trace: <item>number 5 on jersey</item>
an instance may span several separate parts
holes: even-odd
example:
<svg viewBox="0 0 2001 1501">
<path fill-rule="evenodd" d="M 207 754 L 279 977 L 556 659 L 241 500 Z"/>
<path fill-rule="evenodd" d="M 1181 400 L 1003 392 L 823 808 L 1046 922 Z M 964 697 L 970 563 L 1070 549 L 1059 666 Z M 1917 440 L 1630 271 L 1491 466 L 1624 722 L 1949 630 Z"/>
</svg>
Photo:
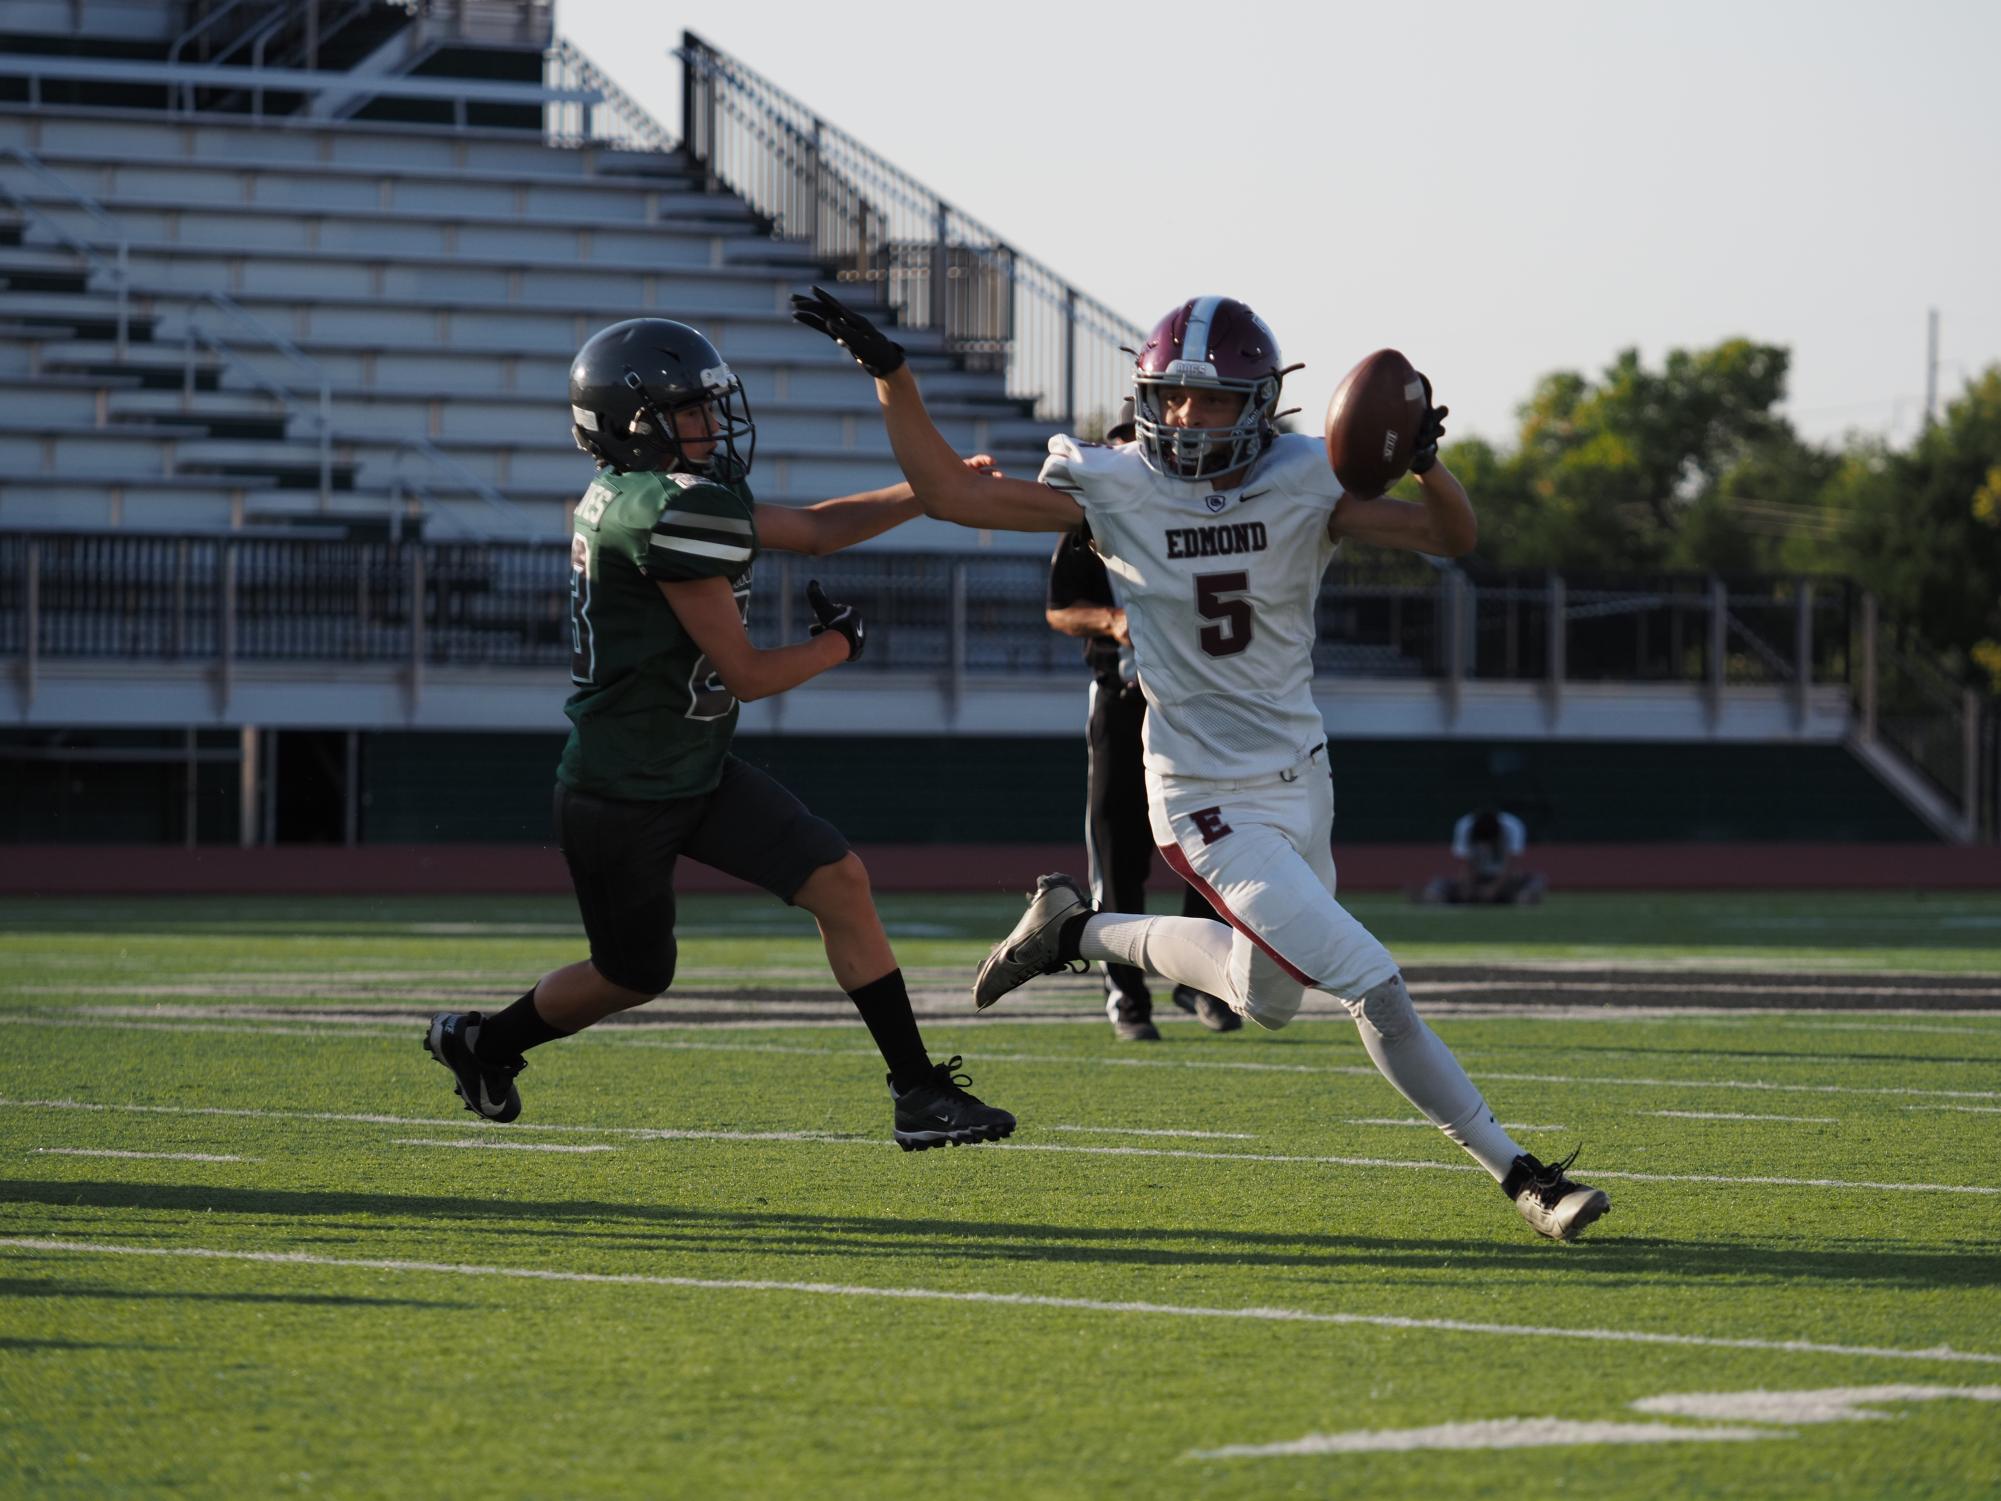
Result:
<svg viewBox="0 0 2001 1501">
<path fill-rule="evenodd" d="M 1199 640 L 1203 652 L 1212 657 L 1228 657 L 1244 651 L 1252 640 L 1253 608 L 1249 600 L 1241 596 L 1249 591 L 1248 574 L 1242 570 L 1195 576 L 1197 613 L 1204 619 L 1218 623 L 1200 628 Z"/>
</svg>

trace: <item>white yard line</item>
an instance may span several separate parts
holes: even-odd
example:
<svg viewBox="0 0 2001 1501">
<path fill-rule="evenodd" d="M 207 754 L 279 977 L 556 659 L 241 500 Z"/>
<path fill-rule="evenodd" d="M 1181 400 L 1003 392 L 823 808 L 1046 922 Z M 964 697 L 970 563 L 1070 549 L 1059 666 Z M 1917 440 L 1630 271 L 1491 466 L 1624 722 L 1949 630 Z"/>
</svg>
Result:
<svg viewBox="0 0 2001 1501">
<path fill-rule="evenodd" d="M 1428 1171 L 1484 1172 L 1483 1168 L 1472 1162 L 1389 1159 L 1328 1155 L 1274 1154 L 1117 1146 L 1085 1146 L 1011 1140 L 998 1144 L 1005 1150 L 1080 1153 L 1096 1155 L 1137 1156 L 1261 1163 L 1325 1165 Z M 1784 1177 L 1657 1173 L 1590 1168 L 1580 1170 L 1584 1178 L 1661 1183 L 1692 1183 L 1798 1187 L 1904 1192 L 1930 1192 L 1982 1196 L 2001 1195 L 2001 1187 Z"/>
<path fill-rule="evenodd" d="M 1904 1110 L 1917 1111 L 1945 1111 L 1986 1114 L 2001 1114 L 2001 1106 L 1979 1106 L 1940 1104 L 1915 1104 L 1903 1106 Z"/>
<path fill-rule="evenodd" d="M 335 1029 L 320 1025 L 250 1025 L 222 1022 L 124 1020 L 105 1017 L 30 1015 L 0 1012 L 0 1024 L 51 1027 L 77 1027 L 150 1032 L 187 1032 L 304 1037 L 322 1040 L 337 1037 L 398 1037 L 408 1034 L 408 1027 L 395 1028 L 358 1026 Z"/>
<path fill-rule="evenodd" d="M 1585 1086 L 1710 1089 L 1872 1095 L 1932 1098 L 2001 1100 L 2001 1090 L 1945 1090 L 1895 1086 L 1867 1086 L 1716 1079 L 1669 1079 L 1510 1073 L 1474 1069 L 1478 1083 L 1489 1079 Z M 1004 1062 L 1045 1065 L 1214 1070 L 1344 1076 L 1380 1078 L 1373 1065 L 1325 1065 L 1216 1059 L 1148 1058 L 1119 1055 L 1042 1054 L 980 1050 L 974 1060 L 981 1064 Z M 680 1051 L 756 1052 L 827 1056 L 854 1055 L 867 1050 L 683 1040 L 642 1036 L 623 1040 L 629 1045 Z"/>
<path fill-rule="evenodd" d="M 1041 1131 L 1090 1134 L 1110 1134 L 1165 1138 L 1213 1139 L 1251 1141 L 1258 1139 L 1254 1134 L 1215 1131 L 1148 1128 L 1125 1128 L 1095 1125 L 1053 1124 L 1037 1122 L 1034 1129 Z"/>
<path fill-rule="evenodd" d="M 1720 1112 L 1669 1110 L 1636 1111 L 1642 1116 L 1682 1119 L 1718 1121 L 1811 1123 L 1840 1124 L 1839 1118 Z"/>
<path fill-rule="evenodd" d="M 375 1258 L 337 1258 L 302 1252 L 262 1252 L 199 1247 L 156 1247 L 22 1237 L 0 1237 L 0 1249 L 84 1255 L 128 1255 L 490 1278 L 503 1277 L 534 1281 L 928 1301 L 1117 1314 L 1367 1327 L 1506 1337 L 1538 1341 L 1563 1340 L 1877 1358 L 1942 1363 L 2001 1365 L 2001 1353 L 1962 1351 L 1946 1346 L 1918 1349 L 1602 1328 L 1570 1328 L 1265 1307 L 1223 1307 L 1102 1300 L 1004 1292 L 612 1273 Z"/>
<path fill-rule="evenodd" d="M 1190 1460 L 1220 1460 L 1344 1454 L 1526 1449 L 1552 1447 L 1744 1441 L 1790 1438 L 1797 1436 L 1785 1429 L 1607 1421 L 1575 1421 L 1543 1417 L 1451 1423 L 1418 1428 L 1309 1435 L 1301 1439 L 1265 1445 L 1234 1445 L 1188 1453 Z"/>
<path fill-rule="evenodd" d="M 1389 1170 L 1484 1172 L 1473 1162 L 1394 1159 L 1337 1155 L 1276 1154 L 1130 1146 L 1104 1146 L 1015 1140 L 994 1144 L 997 1150 L 1251 1163 L 1357 1167 Z M 744 1142 L 785 1142 L 884 1147 L 891 1142 L 885 1137 L 778 1131 L 756 1132 L 670 1128 L 598 1127 L 562 1124 L 491 1127 L 467 1121 L 467 1129 L 613 1134 L 638 1139 Z M 1659 1173 L 1590 1169 L 1587 1178 L 1666 1183 L 1701 1183 L 1939 1193 L 1981 1196 L 2001 1194 L 2001 1187 L 1781 1177 Z M 115 1105 L 68 1101 L 20 1101 L 0 1099 L 0 1107 L 141 1111 L 163 1113 L 424 1126 L 458 1126 L 463 1123 L 446 1120 L 416 1120 L 378 1115 L 272 1111 L 242 1108 Z"/>
<path fill-rule="evenodd" d="M 368 1113 L 286 1111 L 237 1107 L 185 1106 L 0 1098 L 0 1107 L 205 1116 L 291 1121 L 310 1121 L 440 1128 L 594 1134 L 658 1140 L 777 1141 L 853 1141 L 874 1144 L 887 1139 L 844 1137 L 833 1133 L 802 1131 L 745 1131 L 656 1128 L 520 1122 L 501 1127 L 466 1118 L 414 1118 Z"/>
<path fill-rule="evenodd" d="M 1436 1129 L 1435 1125 L 1427 1119 L 1413 1117 L 1409 1118 L 1349 1118 L 1343 1123 L 1351 1125 L 1386 1127 Z M 1499 1122 L 1501 1129 L 1509 1131 L 1537 1131 L 1552 1132 L 1568 1130 L 1567 1126 L 1560 1124 L 1535 1124 L 1515 1122 Z"/>
<path fill-rule="evenodd" d="M 261 1161 L 256 1158 L 246 1158 L 239 1155 L 171 1152 L 154 1152 L 64 1147 L 39 1147 L 31 1149 L 32 1154 L 143 1160 L 160 1160 L 228 1163 Z"/>
<path fill-rule="evenodd" d="M 473 1138 L 450 1140 L 415 1138 L 395 1138 L 393 1144 L 437 1148 L 509 1150 L 581 1154 L 617 1151 L 615 1147 L 603 1144 L 576 1145 L 504 1141 Z"/>
</svg>

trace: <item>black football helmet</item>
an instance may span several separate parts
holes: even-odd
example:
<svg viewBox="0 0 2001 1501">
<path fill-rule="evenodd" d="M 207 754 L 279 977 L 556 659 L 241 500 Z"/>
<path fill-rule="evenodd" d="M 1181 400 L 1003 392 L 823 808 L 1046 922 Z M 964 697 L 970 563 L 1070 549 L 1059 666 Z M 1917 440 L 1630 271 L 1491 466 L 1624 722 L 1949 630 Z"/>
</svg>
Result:
<svg viewBox="0 0 2001 1501">
<path fill-rule="evenodd" d="M 726 484 L 746 478 L 754 456 L 755 428 L 744 388 L 710 340 L 695 328 L 665 318 L 638 318 L 611 325 L 592 336 L 577 353 L 570 369 L 569 392 L 575 442 L 598 461 L 619 471 L 651 470 L 702 474 Z M 711 452 L 700 462 L 687 456 L 672 413 L 691 406 L 707 409 Z"/>
</svg>

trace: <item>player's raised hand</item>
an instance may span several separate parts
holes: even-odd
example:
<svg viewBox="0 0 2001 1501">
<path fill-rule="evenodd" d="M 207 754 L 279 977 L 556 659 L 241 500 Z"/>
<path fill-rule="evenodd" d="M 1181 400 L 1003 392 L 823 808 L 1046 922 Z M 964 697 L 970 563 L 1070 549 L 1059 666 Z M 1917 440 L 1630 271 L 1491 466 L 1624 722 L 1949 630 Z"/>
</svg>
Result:
<svg viewBox="0 0 2001 1501">
<path fill-rule="evenodd" d="M 1418 428 L 1410 470 L 1411 474 L 1422 475 L 1437 463 L 1439 442 L 1445 433 L 1444 420 L 1450 409 L 1444 405 L 1432 406 L 1432 386 L 1427 376 L 1420 371 L 1417 378 L 1422 382 L 1426 407 Z"/>
<path fill-rule="evenodd" d="M 964 467 L 989 478 L 1004 478 L 1004 472 L 995 467 L 997 462 L 992 455 L 981 453 L 962 459 Z"/>
<path fill-rule="evenodd" d="M 867 317 L 848 307 L 817 285 L 810 296 L 795 293 L 791 298 L 794 320 L 825 335 L 847 350 L 871 377 L 886 377 L 905 363 L 905 353 L 902 346 L 884 335 Z"/>
<path fill-rule="evenodd" d="M 807 602 L 815 618 L 809 629 L 809 634 L 816 637 L 827 631 L 834 631 L 845 637 L 849 646 L 847 661 L 857 660 L 862 653 L 865 639 L 865 625 L 859 610 L 853 605 L 836 603 L 828 597 L 817 580 L 809 580 L 806 593 Z"/>
</svg>

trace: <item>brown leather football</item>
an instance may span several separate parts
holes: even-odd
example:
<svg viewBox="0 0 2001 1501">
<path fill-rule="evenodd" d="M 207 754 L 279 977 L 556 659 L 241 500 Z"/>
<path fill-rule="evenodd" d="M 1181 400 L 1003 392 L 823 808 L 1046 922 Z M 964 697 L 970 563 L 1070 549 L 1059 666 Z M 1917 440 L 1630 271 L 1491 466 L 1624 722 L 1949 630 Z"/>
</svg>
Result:
<svg viewBox="0 0 2001 1501">
<path fill-rule="evenodd" d="M 1357 497 L 1378 497 L 1407 472 L 1426 405 L 1422 383 L 1410 362 L 1395 349 L 1382 349 L 1367 356 L 1344 377 L 1334 392 L 1326 414 L 1325 439 L 1329 462 L 1346 490 Z"/>
</svg>

